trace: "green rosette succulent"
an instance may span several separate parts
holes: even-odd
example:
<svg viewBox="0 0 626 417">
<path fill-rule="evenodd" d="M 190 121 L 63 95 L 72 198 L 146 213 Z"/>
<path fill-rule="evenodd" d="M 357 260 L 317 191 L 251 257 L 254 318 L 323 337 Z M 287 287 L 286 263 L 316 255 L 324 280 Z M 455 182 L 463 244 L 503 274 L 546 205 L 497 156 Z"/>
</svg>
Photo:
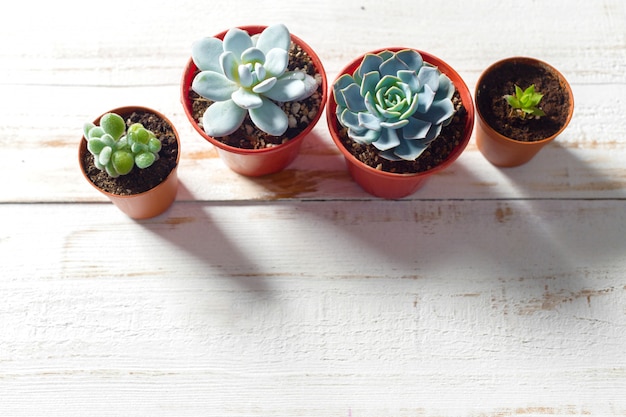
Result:
<svg viewBox="0 0 626 417">
<path fill-rule="evenodd" d="M 419 52 L 409 49 L 405 49 L 397 52 L 385 51 L 375 54 L 366 54 L 358 67 L 353 74 L 345 74 L 339 77 L 332 87 L 337 105 L 337 116 L 341 125 L 347 128 L 349 138 L 360 144 L 371 144 L 378 149 L 381 156 L 390 160 L 415 160 L 426 150 L 430 143 L 438 137 L 443 127 L 450 123 L 455 111 L 452 99 L 455 89 L 450 79 L 435 67 L 425 62 Z"/>
<path fill-rule="evenodd" d="M 139 169 L 144 169 L 152 165 L 159 157 L 158 153 L 161 149 L 161 143 L 152 131 L 148 130 L 140 123 L 134 123 L 127 130 L 125 121 L 121 116 L 115 113 L 107 113 L 101 117 L 99 127 L 92 122 L 85 123 L 83 130 L 87 143 L 87 149 L 94 157 L 94 163 L 97 168 L 105 171 L 113 178 L 128 174 L 136 164 Z"/>
<path fill-rule="evenodd" d="M 300 70 L 288 71 L 289 51 L 291 40 L 290 33 L 285 25 L 280 24 L 268 27 L 259 35 L 251 36 L 244 30 L 237 28 L 230 29 L 222 40 L 212 37 L 203 38 L 192 45 L 192 60 L 200 71 L 193 79 L 192 89 L 201 96 L 213 102 L 203 114 L 203 127 L 208 136 L 219 137 L 231 134 L 239 128 L 248 113 L 253 123 L 261 130 L 272 136 L 281 136 L 288 129 L 288 117 L 277 103 L 302 100 L 312 95 L 318 89 L 318 83 L 314 78 Z"/>
</svg>

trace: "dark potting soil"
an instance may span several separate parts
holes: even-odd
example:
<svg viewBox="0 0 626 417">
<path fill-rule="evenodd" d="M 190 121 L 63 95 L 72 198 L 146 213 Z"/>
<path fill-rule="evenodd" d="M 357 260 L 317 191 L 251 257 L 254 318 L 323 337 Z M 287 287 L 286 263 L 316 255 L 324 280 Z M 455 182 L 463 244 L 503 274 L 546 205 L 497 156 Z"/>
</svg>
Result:
<svg viewBox="0 0 626 417">
<path fill-rule="evenodd" d="M 467 112 L 457 91 L 452 99 L 456 112 L 449 124 L 443 128 L 440 134 L 418 158 L 414 161 L 391 161 L 380 156 L 379 151 L 375 146 L 360 144 L 349 138 L 347 133 L 347 129 L 343 128 L 339 124 L 341 140 L 345 148 L 360 161 L 369 166 L 375 169 L 392 173 L 405 174 L 413 174 L 423 172 L 433 168 L 445 161 L 461 142 L 463 137 L 467 116 Z"/>
<path fill-rule="evenodd" d="M 290 126 L 282 136 L 272 136 L 258 129 L 247 115 L 240 127 L 230 135 L 216 138 L 215 139 L 229 146 L 247 149 L 262 149 L 282 144 L 295 137 L 307 127 L 312 119 L 317 115 L 320 110 L 323 95 L 321 77 L 317 71 L 309 54 L 299 46 L 292 42 L 289 52 L 289 58 L 288 71 L 303 70 L 309 75 L 317 79 L 319 85 L 318 90 L 309 97 L 301 101 L 281 103 L 275 103 L 283 109 L 290 119 Z M 213 102 L 200 96 L 189 88 L 189 99 L 191 103 L 193 118 L 201 128 L 203 124 L 202 118 L 205 111 Z"/>
<path fill-rule="evenodd" d="M 544 66 L 536 66 L 520 62 L 511 62 L 503 65 L 495 71 L 486 75 L 476 94 L 477 107 L 488 124 L 499 133 L 512 139 L 525 142 L 537 141 L 542 140 L 556 133 L 564 126 L 567 121 L 570 98 L 565 87 L 560 82 L 558 77 L 551 69 Z M 522 118 L 511 112 L 511 108 L 504 97 L 508 94 L 514 94 L 516 84 L 523 89 L 535 84 L 535 91 L 544 94 L 539 106 L 547 115 L 538 118 L 530 117 Z"/>
<path fill-rule="evenodd" d="M 159 153 L 159 158 L 148 168 L 140 169 L 135 166 L 130 173 L 114 178 L 110 177 L 106 172 L 99 169 L 93 164 L 94 156 L 86 150 L 81 156 L 81 163 L 84 171 L 89 179 L 98 187 L 110 193 L 120 195 L 129 195 L 141 193 L 153 188 L 165 180 L 176 165 L 178 154 L 178 147 L 177 140 L 171 125 L 153 113 L 143 112 L 134 112 L 126 118 L 127 127 L 134 123 L 141 123 L 158 137 L 163 145 Z"/>
</svg>

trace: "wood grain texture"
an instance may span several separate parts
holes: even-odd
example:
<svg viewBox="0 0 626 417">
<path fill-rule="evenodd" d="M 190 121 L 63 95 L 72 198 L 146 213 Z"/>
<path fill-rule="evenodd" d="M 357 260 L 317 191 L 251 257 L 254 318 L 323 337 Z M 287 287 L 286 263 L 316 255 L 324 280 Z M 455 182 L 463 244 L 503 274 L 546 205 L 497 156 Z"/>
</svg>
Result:
<svg viewBox="0 0 626 417">
<path fill-rule="evenodd" d="M 626 3 L 620 0 L 554 0 L 550 2 L 425 1 L 321 0 L 315 3 L 241 0 L 181 1 L 110 1 L 100 6 L 75 0 L 36 4 L 19 1 L 3 12 L 0 42 L 0 416 L 247 416 L 384 417 L 626 416 L 626 117 L 623 110 L 626 83 Z M 387 46 L 409 46 L 427 51 L 451 63 L 472 90 L 481 71 L 495 60 L 515 55 L 535 56 L 556 66 L 572 83 L 577 107 L 567 131 L 526 166 L 498 170 L 483 159 L 473 140 L 459 160 L 403 201 L 381 201 L 368 195 L 352 182 L 322 120 L 305 142 L 301 155 L 286 171 L 255 180 L 232 173 L 186 121 L 179 99 L 179 84 L 192 41 L 237 25 L 280 22 L 316 49 L 331 82 L 346 63 L 366 51 Z M 181 134 L 180 188 L 176 203 L 164 215 L 145 221 L 130 220 L 87 185 L 78 170 L 77 149 L 83 123 L 116 106 L 142 104 L 166 113 Z M 531 13 L 522 33 L 518 19 Z"/>
</svg>

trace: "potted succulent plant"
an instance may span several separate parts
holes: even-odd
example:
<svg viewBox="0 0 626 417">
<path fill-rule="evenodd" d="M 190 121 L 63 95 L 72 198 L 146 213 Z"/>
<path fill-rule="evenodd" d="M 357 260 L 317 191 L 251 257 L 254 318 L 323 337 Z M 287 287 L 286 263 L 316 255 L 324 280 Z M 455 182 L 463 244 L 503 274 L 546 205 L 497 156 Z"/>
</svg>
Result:
<svg viewBox="0 0 626 417">
<path fill-rule="evenodd" d="M 556 69 L 543 61 L 526 57 L 512 57 L 494 63 L 483 72 L 477 82 L 475 96 L 477 119 L 476 139 L 478 148 L 488 161 L 497 166 L 508 167 L 521 165 L 532 159 L 540 149 L 553 140 L 566 128 L 572 118 L 574 106 L 572 90 L 564 76 Z"/>
<path fill-rule="evenodd" d="M 192 45 L 192 56 L 186 67 L 181 85 L 181 99 L 186 116 L 196 131 L 205 139 L 215 146 L 222 160 L 234 171 L 244 175 L 257 176 L 273 173 L 282 170 L 296 158 L 303 140 L 320 118 L 326 102 L 326 74 L 320 59 L 306 43 L 291 34 L 284 24 L 269 26 L 250 26 L 236 27 L 212 37 L 200 39 Z"/>
<path fill-rule="evenodd" d="M 332 85 L 328 104 L 327 121 L 333 140 L 344 156 L 351 176 L 365 190 L 375 196 L 392 199 L 404 197 L 413 193 L 423 184 L 426 178 L 450 165 L 462 152 L 468 144 L 473 127 L 474 111 L 473 101 L 466 85 L 457 72 L 441 60 L 427 53 L 408 48 L 389 48 L 374 51 L 354 60 L 343 69 Z"/>
<path fill-rule="evenodd" d="M 178 134 L 171 122 L 161 113 L 145 107 L 131 106 L 117 108 L 100 116 L 93 122 L 85 123 L 79 147 L 79 163 L 83 174 L 91 185 L 106 196 L 123 212 L 132 218 L 139 219 L 154 217 L 164 212 L 174 201 L 178 187 L 177 168 L 180 155 L 180 144 Z"/>
</svg>

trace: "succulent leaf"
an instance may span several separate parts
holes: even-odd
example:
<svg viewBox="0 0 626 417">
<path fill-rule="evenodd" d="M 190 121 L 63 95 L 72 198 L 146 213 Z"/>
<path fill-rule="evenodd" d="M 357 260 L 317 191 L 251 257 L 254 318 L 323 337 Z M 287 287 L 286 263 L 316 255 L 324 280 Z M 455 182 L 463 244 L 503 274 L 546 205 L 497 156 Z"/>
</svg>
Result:
<svg viewBox="0 0 626 417">
<path fill-rule="evenodd" d="M 100 127 L 107 133 L 113 137 L 113 139 L 117 140 L 124 134 L 126 127 L 124 120 L 122 117 L 114 113 L 107 113 L 101 117 L 100 123 Z"/>
<path fill-rule="evenodd" d="M 287 130 L 288 124 L 288 117 L 281 108 L 266 98 L 262 98 L 263 105 L 259 107 L 250 109 L 249 114 L 251 119 L 260 129 L 269 134 L 275 136 L 280 136 Z"/>
<path fill-rule="evenodd" d="M 398 147 L 401 143 L 399 136 L 398 138 L 397 130 L 393 129 L 382 129 L 379 138 L 373 144 L 379 151 L 384 151 Z"/>
<path fill-rule="evenodd" d="M 224 37 L 223 42 L 223 47 L 224 51 L 230 52 L 235 56 L 239 58 L 248 49 L 254 46 L 253 42 L 247 32 L 241 29 L 237 28 L 233 28 L 228 31 Z"/>
<path fill-rule="evenodd" d="M 272 48 L 267 54 L 265 63 L 263 67 L 269 76 L 279 77 L 285 72 L 288 66 L 288 62 L 289 56 L 287 51 L 279 48 Z"/>
<path fill-rule="evenodd" d="M 262 98 L 257 94 L 244 88 L 240 88 L 232 94 L 232 100 L 235 104 L 244 109 L 253 109 L 261 107 L 264 104 Z"/>
<path fill-rule="evenodd" d="M 192 89 L 200 95 L 210 100 L 219 101 L 229 100 L 231 96 L 239 87 L 237 83 L 230 80 L 221 73 L 210 71 L 204 71 L 197 74 L 192 83 Z"/>
<path fill-rule="evenodd" d="M 291 41 L 290 32 L 284 24 L 278 24 L 266 28 L 260 35 L 255 46 L 267 54 L 272 48 L 279 48 L 288 52 Z"/>
<path fill-rule="evenodd" d="M 245 118 L 246 114 L 246 110 L 240 107 L 232 100 L 221 101 L 217 101 L 207 108 L 203 116 L 203 125 L 206 132 L 210 135 L 216 137 L 220 137 L 228 135 L 237 130 Z"/>
<path fill-rule="evenodd" d="M 144 152 L 135 156 L 134 163 L 141 169 L 143 169 L 148 167 L 152 165 L 156 159 L 154 154 L 150 152 Z"/>
<path fill-rule="evenodd" d="M 120 175 L 125 175 L 129 173 L 132 169 L 134 164 L 134 160 L 133 153 L 126 151 L 119 151 L 112 154 L 111 161 L 116 172 Z"/>
<path fill-rule="evenodd" d="M 203 71 L 213 71 L 218 72 L 222 70 L 219 64 L 219 57 L 223 52 L 223 42 L 219 39 L 212 37 L 208 37 L 198 40 L 192 44 L 192 59 L 197 68 Z"/>
</svg>

